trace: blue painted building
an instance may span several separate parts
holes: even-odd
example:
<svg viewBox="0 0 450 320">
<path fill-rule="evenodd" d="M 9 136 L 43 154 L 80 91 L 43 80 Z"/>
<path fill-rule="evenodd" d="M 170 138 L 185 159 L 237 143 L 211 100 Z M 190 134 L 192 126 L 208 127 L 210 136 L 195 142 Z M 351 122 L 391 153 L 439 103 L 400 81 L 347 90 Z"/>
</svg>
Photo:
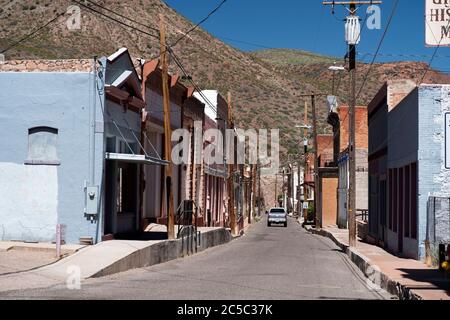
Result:
<svg viewBox="0 0 450 320">
<path fill-rule="evenodd" d="M 97 60 L 19 61 L 7 61 L 0 66 L 0 187 L 0 240 L 15 240 L 48 242 L 55 241 L 55 231 L 57 223 L 65 226 L 64 239 L 66 243 L 78 243 L 80 238 L 91 238 L 94 243 L 102 240 L 104 235 L 137 230 L 139 223 L 139 166 L 150 161 L 140 156 L 139 140 L 141 125 L 141 111 L 144 106 L 139 81 L 127 49 L 121 49 L 110 57 Z"/>
<path fill-rule="evenodd" d="M 370 181 L 369 227 L 371 236 L 376 239 L 390 251 L 401 256 L 422 260 L 426 258 L 427 228 L 439 228 L 433 220 L 428 219 L 428 204 L 430 199 L 436 197 L 450 197 L 450 170 L 445 167 L 445 114 L 450 111 L 450 85 L 421 85 L 416 87 L 411 83 L 404 81 L 385 85 L 369 107 L 369 147 Z"/>
</svg>

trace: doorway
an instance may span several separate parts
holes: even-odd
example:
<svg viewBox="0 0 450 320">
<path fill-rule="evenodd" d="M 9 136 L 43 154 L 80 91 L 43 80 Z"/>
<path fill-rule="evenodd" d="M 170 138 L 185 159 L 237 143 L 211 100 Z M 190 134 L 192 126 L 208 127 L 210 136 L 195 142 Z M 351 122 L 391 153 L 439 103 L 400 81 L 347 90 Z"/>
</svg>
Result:
<svg viewBox="0 0 450 320">
<path fill-rule="evenodd" d="M 134 163 L 130 163 L 118 161 L 106 161 L 105 182 L 105 220 L 104 235 L 113 235 L 114 238 L 126 238 L 126 234 L 130 233 L 134 233 L 138 231 L 139 219 L 138 211 L 139 206 L 138 185 L 138 165 Z"/>
</svg>

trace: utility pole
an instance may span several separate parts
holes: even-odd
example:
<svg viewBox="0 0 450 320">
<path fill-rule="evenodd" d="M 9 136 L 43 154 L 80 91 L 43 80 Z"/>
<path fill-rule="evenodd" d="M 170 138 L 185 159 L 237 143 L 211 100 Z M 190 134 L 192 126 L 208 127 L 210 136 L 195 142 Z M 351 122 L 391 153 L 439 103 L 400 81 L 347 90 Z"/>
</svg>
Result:
<svg viewBox="0 0 450 320">
<path fill-rule="evenodd" d="M 232 160 L 228 159 L 228 206 L 230 222 L 230 226 L 232 235 L 236 235 L 236 219 L 235 211 L 234 188 L 234 176 Z M 233 129 L 234 127 L 232 111 L 231 92 L 228 92 L 227 98 L 228 110 L 228 122 L 229 128 Z M 234 149 L 233 153 L 232 157 L 234 157 Z M 234 140 L 234 135 L 233 138 Z M 227 142 L 230 143 L 232 142 Z"/>
<path fill-rule="evenodd" d="M 308 129 L 308 104 L 306 100 L 305 102 L 304 115 L 304 155 L 305 159 L 304 160 L 304 169 L 303 178 L 304 176 L 303 182 L 304 180 L 303 195 L 304 201 L 307 201 L 306 176 L 308 168 L 308 138 L 309 134 Z M 308 209 L 303 209 L 304 211 L 304 223 L 307 223 L 308 215 Z"/>
<path fill-rule="evenodd" d="M 253 217 L 255 216 L 256 198 L 256 191 L 257 173 L 257 166 L 258 165 L 254 164 L 252 166 L 252 209 Z"/>
<path fill-rule="evenodd" d="M 356 162 L 355 155 L 356 157 L 355 142 L 355 117 L 356 99 L 355 95 L 356 79 L 355 75 L 356 63 L 356 45 L 352 44 L 349 44 L 349 63 L 350 83 L 349 102 L 350 100 L 349 109 L 349 192 L 349 207 L 348 209 L 349 247 L 356 247 L 356 236 L 357 232 L 356 221 Z M 355 15 L 356 7 L 355 3 L 350 3 L 350 13 L 353 17 Z"/>
<path fill-rule="evenodd" d="M 314 207 L 315 217 L 314 217 L 316 228 L 321 227 L 320 218 L 318 212 L 319 196 L 320 196 L 318 191 L 319 185 L 319 167 L 318 154 L 317 131 L 317 123 L 316 112 L 315 99 L 315 95 L 311 95 L 312 112 L 313 124 L 313 136 L 314 158 Z"/>
<path fill-rule="evenodd" d="M 320 196 L 318 191 L 319 183 L 319 170 L 317 138 L 317 128 L 316 105 L 316 96 L 326 96 L 326 94 L 306 94 L 300 96 L 310 96 L 311 98 L 312 111 L 313 133 L 313 137 L 314 159 L 314 209 L 315 215 L 314 219 L 316 227 L 321 227 L 321 215 L 318 210 L 319 198 Z"/>
<path fill-rule="evenodd" d="M 166 199 L 167 217 L 167 223 L 168 239 L 175 239 L 174 226 L 174 214 L 173 191 L 172 168 L 171 150 L 172 152 L 171 135 L 170 108 L 168 69 L 168 60 L 166 44 L 166 29 L 164 16 L 161 14 L 159 15 L 160 21 L 160 48 L 162 67 L 162 83 L 164 118 L 165 158 L 168 162 L 165 172 Z"/>
<path fill-rule="evenodd" d="M 285 182 L 285 167 L 283 167 L 282 176 L 282 189 L 283 199 L 282 204 L 283 202 L 283 208 L 287 211 L 286 195 Z"/>
<path fill-rule="evenodd" d="M 359 19 L 356 17 L 357 5 L 363 5 L 382 4 L 382 1 L 328 1 L 322 3 L 325 5 L 333 5 L 331 6 L 340 5 L 349 6 L 350 17 L 347 17 L 346 32 L 346 40 L 348 44 L 349 70 L 350 79 L 349 100 L 349 178 L 348 201 L 348 218 L 349 240 L 349 247 L 355 247 L 357 242 L 356 241 L 357 230 L 356 223 L 356 144 L 355 146 L 356 138 L 355 128 L 356 90 L 356 46 L 360 40 L 360 30 Z"/>
<path fill-rule="evenodd" d="M 249 170 L 249 176 L 246 183 L 247 189 L 247 199 L 248 207 L 247 205 L 248 215 L 248 224 L 251 224 L 251 220 L 252 204 L 252 168 L 250 164 L 248 168 Z"/>
<path fill-rule="evenodd" d="M 257 165 L 258 183 L 258 215 L 260 218 L 261 214 L 261 167 L 259 157 L 258 159 Z"/>
<path fill-rule="evenodd" d="M 274 204 L 275 202 L 275 207 L 278 207 L 278 197 L 277 193 L 278 191 L 277 189 L 278 185 L 277 187 L 278 177 L 278 171 L 275 175 L 275 199 Z"/>
</svg>

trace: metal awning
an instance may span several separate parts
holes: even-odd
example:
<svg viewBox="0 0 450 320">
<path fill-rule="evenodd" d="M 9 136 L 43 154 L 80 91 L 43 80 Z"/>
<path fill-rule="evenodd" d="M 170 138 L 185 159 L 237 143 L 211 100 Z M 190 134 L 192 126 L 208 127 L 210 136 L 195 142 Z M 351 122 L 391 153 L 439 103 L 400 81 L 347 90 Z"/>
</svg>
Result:
<svg viewBox="0 0 450 320">
<path fill-rule="evenodd" d="M 169 162 L 165 160 L 160 159 L 153 157 L 142 155 L 133 154 L 115 153 L 111 153 L 107 152 L 106 154 L 105 152 L 105 159 L 107 160 L 134 163 L 149 165 L 161 165 L 165 166 L 169 164 Z"/>
<path fill-rule="evenodd" d="M 226 179 L 228 175 L 227 176 L 227 171 L 224 170 L 216 169 L 207 165 L 205 165 L 204 168 L 204 172 L 209 175 L 221 178 L 225 178 Z"/>
</svg>

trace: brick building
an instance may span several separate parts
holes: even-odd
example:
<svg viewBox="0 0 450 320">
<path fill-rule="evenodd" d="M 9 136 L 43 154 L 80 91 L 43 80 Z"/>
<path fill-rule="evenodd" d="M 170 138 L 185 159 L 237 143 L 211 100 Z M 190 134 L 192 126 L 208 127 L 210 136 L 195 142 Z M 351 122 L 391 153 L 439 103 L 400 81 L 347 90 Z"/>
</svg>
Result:
<svg viewBox="0 0 450 320">
<path fill-rule="evenodd" d="M 348 114 L 349 110 L 348 106 L 343 105 L 329 111 L 328 122 L 333 126 L 334 138 L 334 159 L 339 169 L 339 179 L 337 195 L 338 201 L 338 214 L 337 223 L 340 228 L 347 228 L 348 221 L 347 212 L 348 206 L 349 168 L 349 156 L 348 152 L 349 130 L 349 119 Z M 368 209 L 368 135 L 367 112 L 367 107 L 363 106 L 356 106 L 355 110 L 356 168 L 356 208 L 360 214 Z"/>
<path fill-rule="evenodd" d="M 337 196 L 336 192 L 338 184 L 338 169 L 335 164 L 334 159 L 334 141 L 332 133 L 331 135 L 317 135 L 317 154 L 319 162 L 318 175 L 318 192 L 319 198 L 316 202 L 317 207 L 316 209 L 319 226 L 336 225 L 337 217 Z"/>
</svg>

